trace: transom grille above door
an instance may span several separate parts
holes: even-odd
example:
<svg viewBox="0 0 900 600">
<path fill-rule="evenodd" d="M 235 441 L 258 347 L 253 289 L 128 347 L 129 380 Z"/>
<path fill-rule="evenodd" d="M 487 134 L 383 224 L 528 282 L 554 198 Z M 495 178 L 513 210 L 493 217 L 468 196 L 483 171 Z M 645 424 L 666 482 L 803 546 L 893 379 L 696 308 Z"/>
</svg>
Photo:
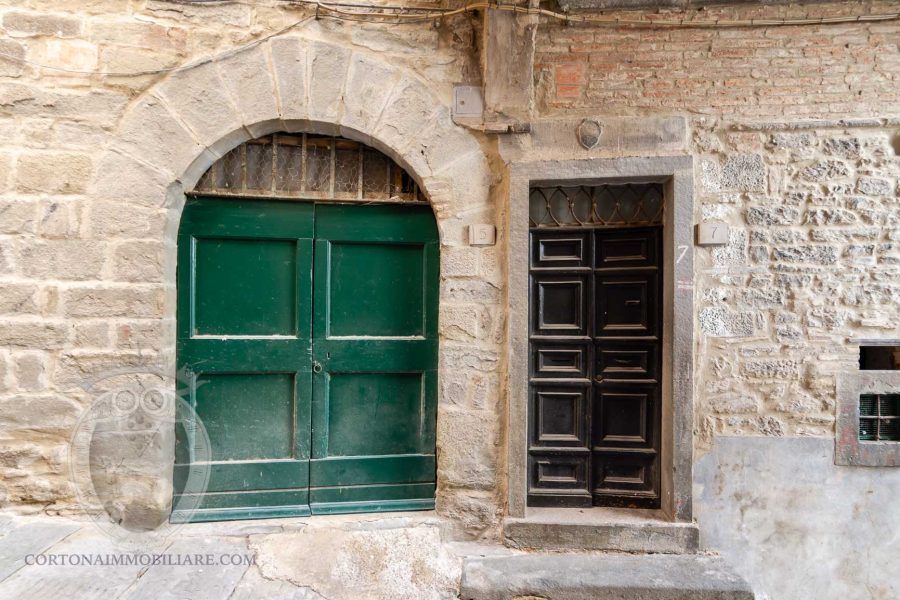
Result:
<svg viewBox="0 0 900 600">
<path fill-rule="evenodd" d="M 195 191 L 207 195 L 271 197 L 323 200 L 378 202 L 409 202 L 426 203 L 427 199 L 412 177 L 392 160 L 378 150 L 345 138 L 302 133 L 298 134 L 277 133 L 248 141 L 234 148 L 210 167 L 197 184 Z"/>
<path fill-rule="evenodd" d="M 529 506 L 614 506 L 658 508 L 660 504 L 660 463 L 662 396 L 663 304 L 662 185 L 652 184 L 541 187 L 532 189 L 532 224 L 530 236 L 530 324 L 528 500 Z"/>
<path fill-rule="evenodd" d="M 664 196 L 662 185 L 658 183 L 631 183 L 627 184 L 607 184 L 572 186 L 559 185 L 532 187 L 530 194 L 529 219 L 531 227 L 569 227 L 573 226 L 614 227 L 658 225 L 663 223 Z"/>
</svg>

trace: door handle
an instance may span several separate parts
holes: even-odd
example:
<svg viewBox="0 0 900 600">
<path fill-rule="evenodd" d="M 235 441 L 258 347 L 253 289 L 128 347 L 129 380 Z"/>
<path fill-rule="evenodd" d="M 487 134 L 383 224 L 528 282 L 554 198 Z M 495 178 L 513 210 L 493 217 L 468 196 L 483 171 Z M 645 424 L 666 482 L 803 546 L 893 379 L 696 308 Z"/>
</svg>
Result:
<svg viewBox="0 0 900 600">
<path fill-rule="evenodd" d="M 319 374 L 323 371 L 323 367 L 321 363 L 315 360 L 314 360 L 312 365 L 312 369 L 313 373 Z"/>
<path fill-rule="evenodd" d="M 625 303 L 627 305 L 639 305 L 641 304 L 641 300 L 637 299 L 633 300 L 626 300 Z"/>
</svg>

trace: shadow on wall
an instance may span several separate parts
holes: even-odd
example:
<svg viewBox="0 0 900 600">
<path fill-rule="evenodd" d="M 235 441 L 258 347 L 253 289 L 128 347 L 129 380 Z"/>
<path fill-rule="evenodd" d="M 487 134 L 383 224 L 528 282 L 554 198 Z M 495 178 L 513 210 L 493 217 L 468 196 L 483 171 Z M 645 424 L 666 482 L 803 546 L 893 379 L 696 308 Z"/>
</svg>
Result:
<svg viewBox="0 0 900 600">
<path fill-rule="evenodd" d="M 900 468 L 839 467 L 833 464 L 834 440 L 818 438 L 717 437 L 713 447 L 695 466 L 695 507 L 704 546 L 719 551 L 761 593 L 774 600 L 828 599 L 863 600 L 900 598 L 900 509 Z"/>
</svg>

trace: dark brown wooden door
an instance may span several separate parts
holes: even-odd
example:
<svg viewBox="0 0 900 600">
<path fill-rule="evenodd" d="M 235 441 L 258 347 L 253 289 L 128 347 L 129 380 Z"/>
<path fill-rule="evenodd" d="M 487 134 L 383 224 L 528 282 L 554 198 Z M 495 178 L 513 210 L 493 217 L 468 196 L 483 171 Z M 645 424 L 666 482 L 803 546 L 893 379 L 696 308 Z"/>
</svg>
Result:
<svg viewBox="0 0 900 600">
<path fill-rule="evenodd" d="M 529 506 L 596 506 L 659 507 L 660 389 L 662 325 L 662 228 L 656 226 L 628 228 L 533 229 L 531 235 L 530 345 L 529 460 Z"/>
</svg>

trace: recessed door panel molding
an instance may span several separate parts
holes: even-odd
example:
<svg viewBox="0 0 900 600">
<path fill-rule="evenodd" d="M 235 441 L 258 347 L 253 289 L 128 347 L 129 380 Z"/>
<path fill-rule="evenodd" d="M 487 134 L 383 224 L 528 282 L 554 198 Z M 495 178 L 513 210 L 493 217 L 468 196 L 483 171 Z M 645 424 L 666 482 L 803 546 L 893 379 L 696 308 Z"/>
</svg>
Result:
<svg viewBox="0 0 900 600">
<path fill-rule="evenodd" d="M 438 234 L 431 207 L 419 205 L 347 205 L 192 197 L 186 205 L 179 234 L 177 361 L 188 382 L 185 396 L 206 428 L 211 443 L 210 481 L 206 493 L 186 499 L 181 492 L 192 465 L 188 432 L 176 430 L 175 498 L 172 519 L 202 521 L 343 512 L 425 509 L 433 507 L 436 475 L 435 444 L 437 369 Z M 198 510 L 179 510 L 181 499 L 197 501 Z"/>
<path fill-rule="evenodd" d="M 588 335 L 588 325 L 587 302 L 589 294 L 588 283 L 589 276 L 561 276 L 541 275 L 534 278 L 532 296 L 535 301 L 533 313 L 533 327 L 535 335 L 558 336 L 577 336 L 582 337 Z"/>
<path fill-rule="evenodd" d="M 532 506 L 573 506 L 600 505 L 655 508 L 660 504 L 659 456 L 661 424 L 662 320 L 662 226 L 553 228 L 542 226 L 531 230 L 530 373 L 528 504 Z"/>
</svg>

